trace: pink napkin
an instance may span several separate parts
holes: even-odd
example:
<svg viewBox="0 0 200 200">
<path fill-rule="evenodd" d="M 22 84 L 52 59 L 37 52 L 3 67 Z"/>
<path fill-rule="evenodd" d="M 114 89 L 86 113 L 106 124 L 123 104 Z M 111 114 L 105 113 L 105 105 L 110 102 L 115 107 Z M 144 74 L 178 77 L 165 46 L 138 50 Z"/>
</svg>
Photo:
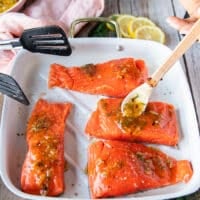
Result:
<svg viewBox="0 0 200 200">
<path fill-rule="evenodd" d="M 19 37 L 25 28 L 26 29 L 42 26 L 55 24 L 60 26 L 68 35 L 70 25 L 72 21 L 78 18 L 87 17 L 95 17 L 100 16 L 103 11 L 104 7 L 104 0 L 55 0 L 57 1 L 51 0 L 35 0 L 33 3 L 23 10 L 23 13 L 18 13 L 14 12 L 5 14 L 0 16 L 0 39 L 7 39 L 17 37 Z M 11 69 L 10 62 L 16 53 L 13 51 L 0 51 L 0 73 L 9 73 Z M 77 33 L 84 24 L 78 24 L 75 31 Z"/>
</svg>

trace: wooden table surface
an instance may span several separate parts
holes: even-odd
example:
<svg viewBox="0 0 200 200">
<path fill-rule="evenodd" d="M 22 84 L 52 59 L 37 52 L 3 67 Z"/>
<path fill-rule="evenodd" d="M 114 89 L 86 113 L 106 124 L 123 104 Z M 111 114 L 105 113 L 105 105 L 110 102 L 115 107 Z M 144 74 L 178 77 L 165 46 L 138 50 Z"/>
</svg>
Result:
<svg viewBox="0 0 200 200">
<path fill-rule="evenodd" d="M 180 40 L 182 36 L 175 30 L 169 26 L 166 22 L 166 18 L 169 16 L 175 16 L 184 17 L 185 11 L 181 5 L 179 4 L 178 0 L 114 0 L 105 0 L 105 9 L 102 15 L 106 17 L 110 15 L 115 13 L 130 14 L 137 16 L 142 16 L 147 17 L 151 19 L 159 26 L 163 29 L 166 34 L 167 38 L 166 45 L 173 49 L 177 44 Z M 186 74 L 191 91 L 193 99 L 195 106 L 198 123 L 199 126 L 200 112 L 200 89 L 199 85 L 200 81 L 200 68 L 199 64 L 200 56 L 200 44 L 196 43 L 185 55 L 181 60 L 182 67 L 183 67 Z M 0 200 L 22 200 L 22 199 L 14 195 L 6 188 L 1 179 L 0 180 Z M 191 199 L 195 200 L 200 198 L 193 195 Z M 0 104 L 1 104 L 1 99 Z"/>
</svg>

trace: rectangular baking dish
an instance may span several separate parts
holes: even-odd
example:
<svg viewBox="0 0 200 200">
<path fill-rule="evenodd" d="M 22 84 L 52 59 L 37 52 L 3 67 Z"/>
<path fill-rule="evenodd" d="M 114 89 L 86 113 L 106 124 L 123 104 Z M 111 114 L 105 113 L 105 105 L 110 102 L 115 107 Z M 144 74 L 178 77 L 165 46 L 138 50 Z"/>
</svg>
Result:
<svg viewBox="0 0 200 200">
<path fill-rule="evenodd" d="M 0 171 L 2 179 L 5 184 L 11 192 L 20 197 L 27 199 L 47 200 L 50 199 L 72 199 L 77 198 L 82 199 L 86 199 L 90 198 L 89 193 L 87 176 L 85 173 L 85 169 L 87 162 L 87 147 L 90 141 L 84 134 L 84 129 L 89 116 L 96 107 L 96 103 L 103 96 L 97 95 L 88 95 L 57 88 L 48 90 L 47 85 L 48 74 L 51 63 L 58 63 L 67 66 L 83 65 L 89 63 L 97 63 L 106 61 L 117 58 L 131 57 L 144 59 L 148 67 L 150 75 L 164 61 L 171 52 L 169 48 L 156 42 L 139 40 L 110 38 L 78 38 L 69 40 L 72 47 L 72 55 L 68 57 L 63 57 L 40 54 L 33 54 L 24 50 L 21 50 L 14 61 L 11 75 L 17 80 L 24 90 L 31 103 L 31 106 L 25 106 L 5 96 L 2 116 L 0 138 Z M 65 145 L 65 157 L 69 165 L 65 177 L 66 189 L 62 195 L 58 197 L 46 197 L 27 194 L 21 191 L 20 186 L 20 176 L 22 164 L 24 160 L 26 151 L 25 131 L 27 121 L 34 104 L 41 97 L 58 102 L 72 102 L 74 106 L 66 124 Z M 166 153 L 178 159 L 190 159 L 194 172 L 192 179 L 186 184 L 182 183 L 171 186 L 141 192 L 121 197 L 136 200 L 160 200 L 174 198 L 195 192 L 200 187 L 200 140 L 194 106 L 186 77 L 182 68 L 179 62 L 177 62 L 155 89 L 151 97 L 151 100 L 168 102 L 174 105 L 176 109 L 180 126 L 181 138 L 177 148 L 170 147 L 159 145 L 151 145 L 157 147 Z"/>
</svg>

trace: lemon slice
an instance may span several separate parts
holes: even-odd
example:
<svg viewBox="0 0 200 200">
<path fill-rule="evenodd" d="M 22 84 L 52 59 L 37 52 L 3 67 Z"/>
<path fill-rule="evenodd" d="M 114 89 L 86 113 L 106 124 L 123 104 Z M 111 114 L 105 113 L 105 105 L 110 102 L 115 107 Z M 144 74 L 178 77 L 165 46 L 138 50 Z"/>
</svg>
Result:
<svg viewBox="0 0 200 200">
<path fill-rule="evenodd" d="M 118 17 L 117 20 L 118 23 L 120 28 L 120 31 L 123 37 L 131 38 L 131 34 L 130 36 L 128 29 L 130 28 L 128 27 L 130 23 L 134 21 L 134 20 L 137 18 L 131 15 L 122 15 Z"/>
<path fill-rule="evenodd" d="M 118 17 L 122 15 L 119 14 L 114 14 L 110 16 L 109 15 L 109 19 L 116 21 L 118 20 L 116 19 L 120 18 Z M 114 26 L 110 23 L 106 23 L 106 26 L 109 30 L 114 31 L 115 31 L 115 30 Z"/>
<path fill-rule="evenodd" d="M 132 38 L 135 38 L 135 31 L 140 27 L 148 25 L 149 26 L 156 26 L 150 19 L 143 17 L 137 17 L 135 20 L 130 22 L 128 26 L 128 31 L 130 36 L 131 35 Z"/>
<path fill-rule="evenodd" d="M 159 28 L 156 26 L 146 26 L 148 25 L 140 27 L 137 30 L 136 28 L 135 34 L 135 38 L 140 39 L 148 40 L 152 40 L 162 43 L 166 42 L 165 41 L 165 35 L 163 31 Z"/>
</svg>

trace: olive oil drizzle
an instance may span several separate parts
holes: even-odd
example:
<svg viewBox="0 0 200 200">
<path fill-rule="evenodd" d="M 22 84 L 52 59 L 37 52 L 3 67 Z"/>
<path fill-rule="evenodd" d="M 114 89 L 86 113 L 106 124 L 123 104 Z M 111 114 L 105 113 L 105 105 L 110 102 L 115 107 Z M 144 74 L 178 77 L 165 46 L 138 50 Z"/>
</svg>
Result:
<svg viewBox="0 0 200 200">
<path fill-rule="evenodd" d="M 57 138 L 56 134 L 52 134 L 48 131 L 51 127 L 53 124 L 54 119 L 53 118 L 42 113 L 39 114 L 34 116 L 30 125 L 30 130 L 33 135 L 37 134 L 41 134 L 40 136 L 40 140 L 37 141 L 32 148 L 34 148 L 35 155 L 37 162 L 35 162 L 33 166 L 33 170 L 35 170 L 37 178 L 37 183 L 40 187 L 40 194 L 44 196 L 46 196 L 48 193 L 49 188 L 49 184 L 52 178 L 53 170 L 52 166 L 56 165 L 59 161 L 57 159 L 58 152 L 59 138 Z"/>
<path fill-rule="evenodd" d="M 147 116 L 148 115 L 151 120 L 151 125 L 156 127 L 157 125 L 158 127 L 161 119 L 161 115 L 158 113 L 152 110 L 149 110 L 147 106 L 147 108 L 143 114 L 138 117 L 133 117 L 132 115 L 128 116 L 129 117 L 123 115 L 120 108 L 120 104 L 116 109 L 112 108 L 112 110 L 108 110 L 108 105 L 106 101 L 102 100 L 102 108 L 106 111 L 106 115 L 109 117 L 113 117 L 116 122 L 122 130 L 123 130 L 127 133 L 131 134 L 135 134 L 139 132 L 140 130 L 144 129 L 148 122 L 147 121 L 145 116 Z"/>
<path fill-rule="evenodd" d="M 135 118 L 139 116 L 140 116 L 142 110 L 143 112 L 145 104 L 144 103 L 139 101 L 138 98 L 139 96 L 137 95 L 134 97 L 128 102 L 124 105 L 124 115 L 128 117 L 132 117 Z"/>
</svg>

